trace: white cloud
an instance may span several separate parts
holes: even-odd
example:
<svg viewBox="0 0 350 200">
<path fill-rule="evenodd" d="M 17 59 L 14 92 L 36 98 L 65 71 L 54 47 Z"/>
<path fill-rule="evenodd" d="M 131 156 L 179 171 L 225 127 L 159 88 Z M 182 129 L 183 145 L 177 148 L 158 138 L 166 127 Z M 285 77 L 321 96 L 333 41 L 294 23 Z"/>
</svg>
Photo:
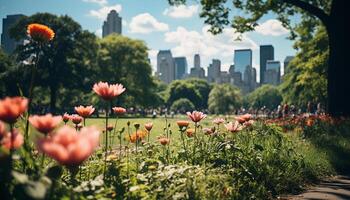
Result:
<svg viewBox="0 0 350 200">
<path fill-rule="evenodd" d="M 165 31 L 169 30 L 169 28 L 168 24 L 160 22 L 150 14 L 148 13 L 143 13 L 136 16 L 134 16 L 129 24 L 129 28 L 131 33 L 140 33 L 145 34 L 158 31 Z"/>
<path fill-rule="evenodd" d="M 109 6 L 105 6 L 97 10 L 91 10 L 89 11 L 89 15 L 97 18 L 103 20 L 105 20 L 108 14 L 111 10 L 115 10 L 119 13 L 121 12 L 122 8 L 123 7 L 119 4 L 114 4 L 116 5 Z"/>
<path fill-rule="evenodd" d="M 169 16 L 173 18 L 189 18 L 191 17 L 198 12 L 199 5 L 192 5 L 188 6 L 184 5 L 180 5 L 178 6 L 173 6 L 165 9 L 163 12 L 164 15 Z"/>
<path fill-rule="evenodd" d="M 173 56 L 186 56 L 189 64 L 189 68 L 193 67 L 193 58 L 194 54 L 199 53 L 201 56 L 201 63 L 203 63 L 202 67 L 206 68 L 209 65 L 204 65 L 210 63 L 211 63 L 211 59 L 216 58 L 220 59 L 222 63 L 225 63 L 225 68 L 230 65 L 227 63 L 233 63 L 233 57 L 234 49 L 238 49 L 249 48 L 253 50 L 258 50 L 258 45 L 246 35 L 242 35 L 242 41 L 236 41 L 235 39 L 238 35 L 234 31 L 234 29 L 230 28 L 225 28 L 222 34 L 216 35 L 212 35 L 209 31 L 208 33 L 209 26 L 203 27 L 201 32 L 194 31 L 190 31 L 183 27 L 179 27 L 174 31 L 165 33 L 165 42 L 171 43 L 175 43 L 177 45 L 171 49 Z"/>
<path fill-rule="evenodd" d="M 85 2 L 94 3 L 98 4 L 102 6 L 107 4 L 109 2 L 106 0 L 82 0 Z"/>
<path fill-rule="evenodd" d="M 255 31 L 263 35 L 278 36 L 287 34 L 290 32 L 285 28 L 283 27 L 281 22 L 275 19 L 270 19 L 260 24 L 255 29 Z"/>
</svg>

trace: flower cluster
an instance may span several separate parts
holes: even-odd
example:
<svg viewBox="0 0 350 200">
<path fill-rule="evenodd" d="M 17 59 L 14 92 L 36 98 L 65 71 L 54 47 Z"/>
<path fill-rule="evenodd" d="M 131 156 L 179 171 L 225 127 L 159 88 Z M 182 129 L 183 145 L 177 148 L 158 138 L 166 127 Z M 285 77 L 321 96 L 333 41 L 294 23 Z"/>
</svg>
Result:
<svg viewBox="0 0 350 200">
<path fill-rule="evenodd" d="M 48 42 L 52 40 L 54 38 L 55 34 L 53 30 L 47 26 L 45 25 L 34 23 L 27 26 L 27 33 L 31 38 L 33 40 L 40 43 L 44 42 Z"/>
</svg>

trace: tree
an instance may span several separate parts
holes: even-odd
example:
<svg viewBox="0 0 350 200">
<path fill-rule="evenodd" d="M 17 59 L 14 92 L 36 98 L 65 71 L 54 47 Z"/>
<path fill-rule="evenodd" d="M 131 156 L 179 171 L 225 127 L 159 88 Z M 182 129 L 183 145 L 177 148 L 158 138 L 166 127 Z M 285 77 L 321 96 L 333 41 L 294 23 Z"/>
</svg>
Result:
<svg viewBox="0 0 350 200">
<path fill-rule="evenodd" d="M 175 112 L 186 113 L 188 111 L 192 112 L 195 108 L 194 104 L 189 100 L 186 98 L 181 98 L 177 100 L 175 100 L 170 109 L 171 110 Z"/>
<path fill-rule="evenodd" d="M 148 51 L 147 47 L 143 41 L 131 39 L 117 34 L 112 34 L 99 40 L 98 60 L 98 64 L 100 67 L 98 74 L 99 74 L 98 81 L 106 81 L 112 83 L 122 83 L 127 88 L 127 92 L 117 99 L 118 100 L 117 104 L 121 104 L 124 106 L 155 106 L 160 100 L 159 96 L 156 93 L 156 85 L 155 81 L 152 77 L 152 70 L 148 58 Z"/>
<path fill-rule="evenodd" d="M 43 53 L 39 62 L 39 68 L 37 69 L 36 86 L 40 86 L 44 88 L 49 87 L 50 105 L 51 112 L 56 112 L 57 99 L 60 88 L 71 89 L 78 89 L 85 92 L 91 91 L 91 86 L 96 75 L 96 65 L 95 60 L 98 48 L 95 35 L 87 31 L 82 30 L 81 26 L 71 18 L 67 16 L 58 16 L 47 13 L 38 13 L 28 17 L 24 17 L 19 20 L 10 31 L 10 35 L 16 39 L 27 39 L 26 29 L 29 24 L 34 23 L 39 23 L 47 25 L 55 31 L 55 37 L 48 47 L 46 46 L 41 49 Z M 15 52 L 19 61 L 29 58 L 35 50 L 31 43 L 20 45 Z M 19 70 L 24 71 L 23 75 L 18 76 L 16 80 L 21 87 L 23 92 L 27 92 L 30 78 L 29 67 L 21 66 Z M 39 99 L 35 95 L 34 99 Z"/>
<path fill-rule="evenodd" d="M 328 39 L 326 31 L 323 27 L 319 27 L 315 35 L 310 37 L 308 40 L 295 42 L 300 51 L 292 61 L 288 64 L 288 69 L 283 79 L 283 83 L 279 87 L 282 92 L 284 101 L 289 104 L 294 104 L 300 106 L 306 106 L 308 102 L 321 103 L 325 106 L 327 101 L 326 95 L 327 97 L 327 62 L 329 54 L 328 47 Z"/>
<path fill-rule="evenodd" d="M 241 103 L 241 99 L 239 89 L 229 84 L 221 84 L 219 85 L 215 85 L 211 91 L 210 91 L 208 103 L 208 108 L 211 113 L 220 114 L 224 114 L 229 113 L 233 111 L 239 107 Z"/>
<path fill-rule="evenodd" d="M 177 80 L 172 82 L 168 87 L 167 93 L 166 96 L 167 103 L 168 105 L 172 105 L 175 101 L 182 98 L 186 98 L 192 102 L 195 106 L 195 109 L 206 109 L 207 107 L 208 96 L 210 91 L 210 86 L 205 80 L 197 79 L 188 79 L 184 80 Z"/>
<path fill-rule="evenodd" d="M 283 99 L 281 93 L 275 86 L 269 85 L 264 85 L 258 88 L 247 96 L 248 106 L 258 109 L 262 108 L 264 105 L 267 108 L 271 110 L 277 108 L 277 106 L 281 103 Z"/>
<path fill-rule="evenodd" d="M 348 47 L 347 38 L 350 34 L 350 30 L 346 28 L 346 19 L 350 19 L 347 5 L 346 7 L 346 0 L 264 0 L 257 1 L 255 0 L 232 0 L 233 9 L 243 10 L 247 17 L 235 16 L 230 25 L 238 32 L 241 33 L 254 30 L 258 24 L 257 22 L 266 14 L 270 12 L 277 14 L 277 18 L 281 21 L 283 25 L 291 30 L 291 38 L 297 37 L 294 31 L 298 26 L 292 26 L 290 16 L 300 14 L 302 19 L 301 24 L 308 23 L 315 26 L 322 24 L 326 29 L 329 40 L 329 57 L 327 75 L 328 84 L 327 88 L 328 94 L 328 112 L 334 116 L 343 115 L 350 116 L 350 95 L 346 95 L 350 88 L 350 84 L 348 84 L 348 75 L 350 70 L 345 61 Z M 205 23 L 212 25 L 210 31 L 216 34 L 221 32 L 226 25 L 230 24 L 229 15 L 231 9 L 228 7 L 227 0 L 217 0 L 213 1 L 201 0 L 202 11 L 199 15 L 205 19 Z M 167 0 L 171 4 L 183 4 L 187 0 Z"/>
</svg>

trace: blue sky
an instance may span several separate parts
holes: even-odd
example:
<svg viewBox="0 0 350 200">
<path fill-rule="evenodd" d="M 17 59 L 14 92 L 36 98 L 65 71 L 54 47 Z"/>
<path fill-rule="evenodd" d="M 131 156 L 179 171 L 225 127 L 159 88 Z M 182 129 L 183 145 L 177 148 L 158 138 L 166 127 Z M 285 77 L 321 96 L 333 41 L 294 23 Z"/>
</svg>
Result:
<svg viewBox="0 0 350 200">
<path fill-rule="evenodd" d="M 272 14 L 267 15 L 259 21 L 260 25 L 256 31 L 243 34 L 243 41 L 234 41 L 234 30 L 230 28 L 225 29 L 223 34 L 214 36 L 207 32 L 208 27 L 204 24 L 204 20 L 199 18 L 200 6 L 195 4 L 196 1 L 191 1 L 187 6 L 175 7 L 170 7 L 166 0 L 0 0 L 0 17 L 3 18 L 10 14 L 21 14 L 29 15 L 39 12 L 48 12 L 60 15 L 66 14 L 72 17 L 76 21 L 80 23 L 83 28 L 100 35 L 102 24 L 109 10 L 115 9 L 119 12 L 123 19 L 123 32 L 122 34 L 132 38 L 144 40 L 149 48 L 149 55 L 151 59 L 152 65 L 156 65 L 156 55 L 159 49 L 171 49 L 174 56 L 186 56 L 190 67 L 193 67 L 193 55 L 198 52 L 201 56 L 201 64 L 205 69 L 213 58 L 220 59 L 222 63 L 222 70 L 227 70 L 229 65 L 233 63 L 233 55 L 234 49 L 249 48 L 253 49 L 253 66 L 259 71 L 259 45 L 268 44 L 272 44 L 275 49 L 275 60 L 283 61 L 286 56 L 295 54 L 295 50 L 292 48 L 293 42 L 287 39 L 288 33 L 275 18 Z M 0 21 L 0 25 L 2 28 L 2 21 Z"/>
</svg>

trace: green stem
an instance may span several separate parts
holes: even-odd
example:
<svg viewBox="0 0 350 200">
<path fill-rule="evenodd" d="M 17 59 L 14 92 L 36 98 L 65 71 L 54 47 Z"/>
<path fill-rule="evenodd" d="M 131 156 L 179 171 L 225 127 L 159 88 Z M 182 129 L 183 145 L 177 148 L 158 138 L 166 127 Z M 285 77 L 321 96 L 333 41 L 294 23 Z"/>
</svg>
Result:
<svg viewBox="0 0 350 200">
<path fill-rule="evenodd" d="M 135 143 L 136 147 L 136 168 L 138 172 L 138 155 L 137 157 L 138 153 L 138 140 L 139 142 L 138 135 L 138 128 L 136 128 L 136 139 Z"/>
<path fill-rule="evenodd" d="M 183 148 L 184 148 L 186 160 L 188 161 L 188 157 L 187 150 L 184 138 L 184 131 L 180 130 L 181 139 L 183 144 Z"/>
<path fill-rule="evenodd" d="M 105 124 L 105 151 L 104 168 L 103 176 L 105 179 L 107 164 L 107 159 L 108 143 L 108 118 L 109 104 L 107 103 L 106 109 Z"/>
</svg>

